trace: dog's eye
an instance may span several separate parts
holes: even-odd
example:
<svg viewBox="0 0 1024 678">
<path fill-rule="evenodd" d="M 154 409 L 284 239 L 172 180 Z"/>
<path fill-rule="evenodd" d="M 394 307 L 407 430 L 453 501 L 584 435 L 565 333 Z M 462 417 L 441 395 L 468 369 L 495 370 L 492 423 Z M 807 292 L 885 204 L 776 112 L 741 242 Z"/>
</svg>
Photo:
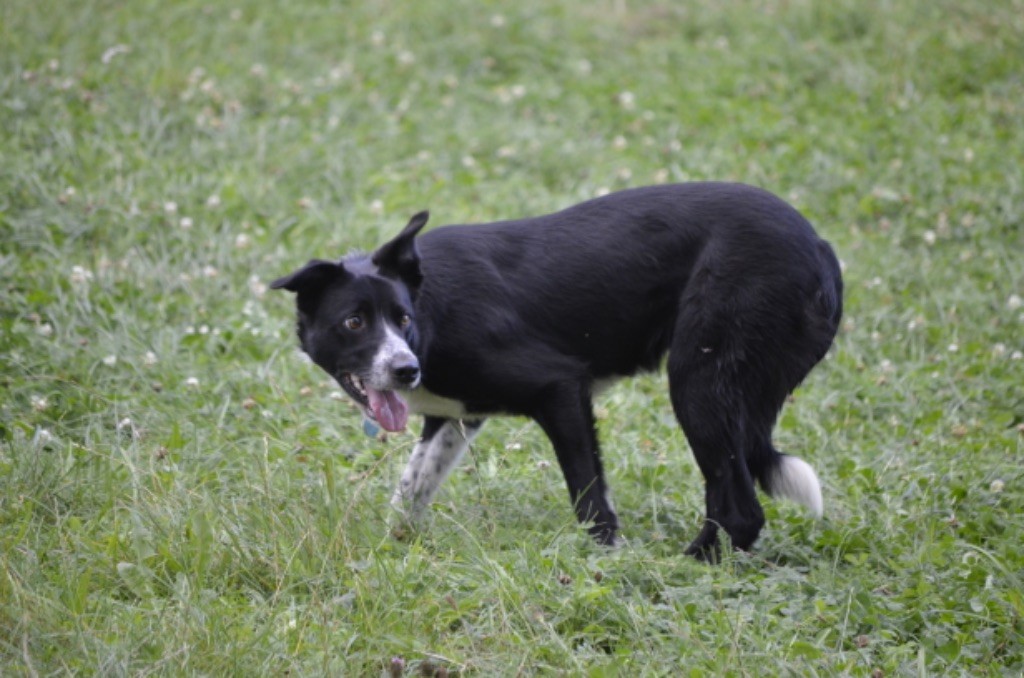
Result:
<svg viewBox="0 0 1024 678">
<path fill-rule="evenodd" d="M 405 329 L 409 327 L 412 323 L 412 319 L 410 315 L 403 313 L 399 319 L 399 326 L 401 329 Z"/>
<path fill-rule="evenodd" d="M 345 328 L 351 331 L 357 331 L 362 330 L 365 326 L 365 322 L 360 315 L 352 315 L 345 319 L 344 324 Z"/>
</svg>

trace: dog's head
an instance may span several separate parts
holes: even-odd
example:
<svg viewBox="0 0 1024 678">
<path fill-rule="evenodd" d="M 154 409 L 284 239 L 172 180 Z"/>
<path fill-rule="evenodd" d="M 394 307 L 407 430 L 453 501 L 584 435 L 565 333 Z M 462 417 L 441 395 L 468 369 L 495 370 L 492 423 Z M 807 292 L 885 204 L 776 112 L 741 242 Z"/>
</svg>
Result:
<svg viewBox="0 0 1024 678">
<path fill-rule="evenodd" d="M 420 365 L 413 348 L 418 344 L 413 302 L 422 279 L 414 238 L 427 222 L 429 215 L 423 212 L 414 216 L 400 234 L 371 255 L 355 255 L 336 262 L 313 260 L 298 270 L 271 283 L 271 289 L 285 289 L 296 293 L 298 316 L 297 329 L 302 350 L 320 367 L 333 377 L 360 406 L 387 431 L 403 430 L 408 420 L 408 408 L 398 391 L 415 389 L 421 382 Z"/>
</svg>

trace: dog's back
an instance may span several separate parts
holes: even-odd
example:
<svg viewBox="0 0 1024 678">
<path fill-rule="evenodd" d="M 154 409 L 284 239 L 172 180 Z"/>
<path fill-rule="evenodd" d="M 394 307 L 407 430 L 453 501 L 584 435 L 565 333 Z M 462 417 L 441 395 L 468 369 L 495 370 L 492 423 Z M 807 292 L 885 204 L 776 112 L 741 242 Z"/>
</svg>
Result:
<svg viewBox="0 0 1024 678">
<path fill-rule="evenodd" d="M 794 292 L 812 300 L 817 295 L 828 302 L 823 310 L 837 325 L 841 283 L 831 250 L 797 211 L 767 191 L 740 184 L 698 183 L 638 188 L 591 200 L 554 214 L 528 219 L 434 229 L 418 239 L 425 281 L 418 302 L 431 308 L 428 317 L 444 317 L 445 329 L 435 340 L 460 342 L 455 350 L 488 349 L 487 342 L 500 344 L 517 335 L 535 337 L 581 363 L 580 368 L 593 378 L 605 379 L 657 368 L 670 343 L 686 290 L 697 273 L 728 278 L 735 292 L 780 297 L 764 301 L 779 311 L 800 302 Z M 716 301 L 730 303 L 731 293 Z"/>
</svg>

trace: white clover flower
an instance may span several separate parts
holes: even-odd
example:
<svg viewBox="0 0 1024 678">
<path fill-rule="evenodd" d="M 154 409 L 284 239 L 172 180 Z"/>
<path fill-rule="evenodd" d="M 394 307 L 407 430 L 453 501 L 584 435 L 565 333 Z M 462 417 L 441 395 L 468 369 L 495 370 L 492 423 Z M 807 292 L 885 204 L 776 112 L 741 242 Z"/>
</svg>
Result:
<svg viewBox="0 0 1024 678">
<path fill-rule="evenodd" d="M 497 28 L 503 28 L 506 24 L 506 19 L 503 15 L 499 14 L 495 14 L 491 16 L 490 21 L 491 26 Z"/>
<path fill-rule="evenodd" d="M 930 246 L 935 244 L 936 240 L 936 235 L 935 231 L 931 230 L 926 230 L 923 234 L 923 239 L 926 244 Z"/>
<path fill-rule="evenodd" d="M 234 245 L 236 249 L 246 249 L 250 247 L 252 243 L 252 239 L 249 235 L 244 233 L 241 233 L 235 236 Z"/>
<path fill-rule="evenodd" d="M 118 360 L 117 356 L 112 354 L 107 356 L 102 359 L 102 363 L 107 366 L 111 367 L 116 365 Z"/>
<path fill-rule="evenodd" d="M 267 285 L 255 274 L 248 279 L 248 286 L 250 293 L 258 298 L 262 298 L 268 290 Z"/>
<path fill-rule="evenodd" d="M 53 333 L 53 327 L 48 323 L 41 323 L 36 327 L 36 331 L 40 336 L 47 337 L 51 336 Z"/>
<path fill-rule="evenodd" d="M 119 44 L 106 49 L 101 56 L 101 62 L 105 65 L 109 64 L 117 56 L 130 52 L 130 47 L 124 44 Z"/>
<path fill-rule="evenodd" d="M 200 383 L 197 377 L 188 377 L 184 382 L 185 387 L 195 388 L 199 387 Z"/>
<path fill-rule="evenodd" d="M 384 205 L 382 201 L 378 199 L 376 199 L 371 202 L 369 206 L 369 210 L 372 214 L 379 215 L 383 213 L 384 209 Z"/>
<path fill-rule="evenodd" d="M 267 73 L 266 67 L 260 63 L 254 63 L 251 67 L 249 72 L 252 76 L 260 78 L 264 77 Z"/>
<path fill-rule="evenodd" d="M 624 136 L 618 135 L 613 139 L 612 143 L 612 147 L 617 150 L 623 150 L 628 147 L 628 142 Z"/>
<path fill-rule="evenodd" d="M 398 54 L 397 59 L 399 64 L 407 66 L 415 63 L 416 59 L 415 54 L 407 50 L 403 50 Z"/>
<path fill-rule="evenodd" d="M 1004 490 L 1005 486 L 1004 480 L 997 479 L 992 481 L 990 485 L 989 490 L 993 493 L 1000 493 Z"/>
<path fill-rule="evenodd" d="M 46 445 L 54 440 L 53 434 L 47 429 L 40 428 L 36 430 L 34 437 L 35 442 L 40 445 Z"/>
<path fill-rule="evenodd" d="M 80 285 L 86 284 L 94 278 L 93 274 L 90 270 L 78 265 L 74 265 L 71 270 L 70 279 L 73 284 Z"/>
<path fill-rule="evenodd" d="M 176 202 L 172 201 L 166 201 L 163 206 L 165 213 L 170 214 L 175 214 L 178 210 L 178 206 Z"/>
<path fill-rule="evenodd" d="M 328 76 L 332 82 L 338 82 L 352 73 L 352 65 L 346 62 L 330 69 Z"/>
<path fill-rule="evenodd" d="M 45 397 L 37 395 L 32 395 L 30 398 L 31 406 L 32 404 L 33 409 L 40 412 L 46 410 L 49 404 L 48 401 Z"/>
<path fill-rule="evenodd" d="M 211 265 L 205 265 L 202 271 L 203 276 L 207 278 L 213 278 L 218 277 L 219 273 L 218 269 Z"/>
<path fill-rule="evenodd" d="M 152 351 L 148 351 L 143 355 L 142 361 L 145 366 L 151 366 L 155 365 L 158 361 L 157 355 Z"/>
<path fill-rule="evenodd" d="M 1021 296 L 1017 294 L 1011 294 L 1007 301 L 1007 307 L 1011 310 L 1016 310 L 1020 308 L 1024 305 L 1024 300 L 1022 300 Z"/>
<path fill-rule="evenodd" d="M 218 208 L 221 204 L 221 197 L 217 194 L 212 194 L 206 199 L 205 203 L 208 208 Z"/>
<path fill-rule="evenodd" d="M 617 97 L 619 105 L 624 109 L 629 111 L 634 110 L 636 105 L 635 96 L 631 91 L 623 91 Z"/>
<path fill-rule="evenodd" d="M 179 226 L 184 230 L 188 230 L 192 228 L 194 224 L 193 218 L 185 216 L 181 218 L 179 222 Z"/>
</svg>

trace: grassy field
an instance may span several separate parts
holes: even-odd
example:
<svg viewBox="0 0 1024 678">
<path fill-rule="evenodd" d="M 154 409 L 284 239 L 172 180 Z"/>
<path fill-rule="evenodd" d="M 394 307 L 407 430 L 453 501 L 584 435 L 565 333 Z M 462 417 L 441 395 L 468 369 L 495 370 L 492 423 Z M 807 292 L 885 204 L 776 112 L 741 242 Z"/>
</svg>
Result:
<svg viewBox="0 0 1024 678">
<path fill-rule="evenodd" d="M 0 16 L 0 675 L 161 675 L 1020 675 L 1024 666 L 1024 5 L 1020 0 L 659 2 L 524 0 L 515 3 L 419 2 L 4 0 Z M 291 295 L 266 293 L 266 283 L 309 259 L 379 244 L 424 207 L 438 224 L 540 214 L 619 187 L 695 179 L 743 180 L 776 191 L 803 210 L 844 261 L 848 312 L 834 352 L 794 395 L 777 431 L 778 445 L 812 462 L 823 480 L 827 515 L 818 522 L 791 506 L 764 500 L 769 523 L 756 549 L 709 568 L 680 555 L 702 520 L 702 481 L 669 408 L 663 376 L 618 384 L 597 403 L 606 462 L 628 545 L 612 552 L 593 545 L 574 523 L 552 450 L 535 426 L 516 418 L 492 421 L 441 494 L 426 529 L 400 542 L 388 535 L 386 502 L 415 437 L 365 438 L 355 409 L 296 351 Z"/>
</svg>

